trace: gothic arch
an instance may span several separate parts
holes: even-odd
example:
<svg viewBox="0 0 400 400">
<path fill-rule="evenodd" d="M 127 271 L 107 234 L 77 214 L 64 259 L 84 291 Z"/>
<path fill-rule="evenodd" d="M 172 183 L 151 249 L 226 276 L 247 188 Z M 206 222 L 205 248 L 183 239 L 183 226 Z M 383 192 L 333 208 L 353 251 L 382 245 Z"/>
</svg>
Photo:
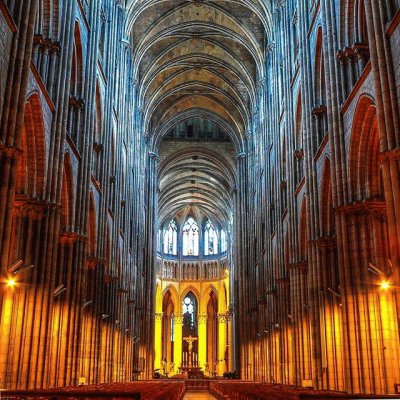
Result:
<svg viewBox="0 0 400 400">
<path fill-rule="evenodd" d="M 302 129 L 303 127 L 303 117 L 302 98 L 302 94 L 301 90 L 299 90 L 297 98 L 295 110 L 296 110 L 295 119 L 295 139 L 296 147 L 297 149 L 301 149 L 303 145 Z"/>
<path fill-rule="evenodd" d="M 100 182 L 100 177 L 102 166 L 102 155 L 104 151 L 103 134 L 103 107 L 100 87 L 98 81 L 96 85 L 95 106 L 95 116 L 93 145 L 93 155 L 92 172 L 95 178 Z"/>
<path fill-rule="evenodd" d="M 181 294 L 180 303 L 178 304 L 182 304 L 182 303 L 185 298 L 190 292 L 193 293 L 194 296 L 197 302 L 197 303 L 198 310 L 201 304 L 201 295 L 197 289 L 194 286 L 190 285 L 184 289 Z"/>
<path fill-rule="evenodd" d="M 69 153 L 64 155 L 64 162 L 62 183 L 61 200 L 61 230 L 65 231 L 69 231 L 72 229 L 74 213 L 74 200 L 73 179 Z"/>
<path fill-rule="evenodd" d="M 168 292 L 170 295 L 171 301 L 173 302 L 174 306 L 175 309 L 178 310 L 180 309 L 180 300 L 179 295 L 176 289 L 173 285 L 169 285 L 164 291 L 162 295 L 163 302 L 165 298 Z M 178 314 L 180 313 L 179 311 Z"/>
<path fill-rule="evenodd" d="M 382 188 L 381 169 L 379 159 L 380 148 L 378 124 L 376 113 L 376 107 L 372 99 L 366 96 L 362 96 L 359 101 L 355 112 L 350 143 L 349 162 L 349 176 L 350 192 L 354 201 L 359 200 L 377 198 L 384 198 L 384 193 Z"/>
<path fill-rule="evenodd" d="M 335 217 L 333 208 L 332 193 L 332 185 L 330 165 L 330 161 L 327 156 L 324 161 L 323 169 L 322 182 L 320 196 L 321 229 L 323 237 L 324 235 L 332 236 L 335 232 Z"/>
<path fill-rule="evenodd" d="M 43 199 L 45 194 L 46 160 L 45 132 L 44 128 L 41 102 L 38 93 L 33 93 L 27 99 L 25 106 L 24 125 L 22 129 L 21 140 L 20 146 L 22 150 L 22 154 L 18 162 L 18 169 L 16 189 L 16 194 L 25 194 L 32 197 Z"/>
<path fill-rule="evenodd" d="M 96 206 L 94 198 L 93 191 L 90 191 L 89 198 L 89 214 L 88 218 L 89 218 L 88 222 L 89 222 L 88 226 L 89 248 L 89 255 L 91 256 L 95 256 L 96 252 L 97 244 L 97 213 Z"/>
<path fill-rule="evenodd" d="M 315 119 L 318 138 L 320 144 L 328 131 L 327 110 L 327 88 L 325 76 L 325 64 L 323 42 L 322 28 L 319 26 L 317 33 L 317 39 L 315 47 L 314 74 L 314 95 L 315 101 L 313 113 Z"/>
<path fill-rule="evenodd" d="M 72 61 L 71 76 L 71 86 L 70 91 L 71 95 L 80 98 L 82 93 L 83 79 L 83 58 L 82 41 L 80 28 L 78 20 L 76 21 L 74 31 L 74 40 Z"/>
<path fill-rule="evenodd" d="M 217 289 L 215 288 L 213 284 L 209 283 L 203 287 L 201 294 L 201 298 L 200 296 L 201 301 L 199 305 L 199 314 L 203 314 L 203 315 L 207 314 L 207 310 L 209 298 L 211 293 L 214 293 L 217 299 L 219 298 Z"/>
</svg>

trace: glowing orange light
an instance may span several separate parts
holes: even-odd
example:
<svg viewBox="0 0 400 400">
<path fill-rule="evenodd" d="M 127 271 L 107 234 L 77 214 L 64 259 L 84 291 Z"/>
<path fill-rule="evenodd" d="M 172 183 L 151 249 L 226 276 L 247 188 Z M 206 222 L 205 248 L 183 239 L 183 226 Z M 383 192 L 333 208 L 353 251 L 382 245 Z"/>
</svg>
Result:
<svg viewBox="0 0 400 400">
<path fill-rule="evenodd" d="M 386 290 L 388 290 L 389 289 L 391 285 L 390 286 L 390 282 L 386 281 L 382 281 L 380 285 L 381 289 Z"/>
<path fill-rule="evenodd" d="M 15 279 L 9 278 L 11 279 L 8 279 L 6 283 L 9 288 L 11 288 L 15 287 L 16 283 Z"/>
</svg>

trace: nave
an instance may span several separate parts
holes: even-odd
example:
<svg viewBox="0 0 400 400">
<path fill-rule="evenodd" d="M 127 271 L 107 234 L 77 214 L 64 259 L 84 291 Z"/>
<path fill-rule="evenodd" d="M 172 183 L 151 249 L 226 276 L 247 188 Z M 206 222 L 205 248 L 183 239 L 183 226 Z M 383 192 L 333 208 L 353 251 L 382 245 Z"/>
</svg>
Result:
<svg viewBox="0 0 400 400">
<path fill-rule="evenodd" d="M 192 381 L 209 389 L 213 397 L 239 399 L 312 397 L 326 391 L 382 396 L 400 391 L 400 0 L 0 0 L 0 390 L 33 390 L 62 389 L 79 399 L 98 389 L 111 398 L 119 389 L 123 398 L 136 389 L 148 400 L 181 399 Z"/>
</svg>

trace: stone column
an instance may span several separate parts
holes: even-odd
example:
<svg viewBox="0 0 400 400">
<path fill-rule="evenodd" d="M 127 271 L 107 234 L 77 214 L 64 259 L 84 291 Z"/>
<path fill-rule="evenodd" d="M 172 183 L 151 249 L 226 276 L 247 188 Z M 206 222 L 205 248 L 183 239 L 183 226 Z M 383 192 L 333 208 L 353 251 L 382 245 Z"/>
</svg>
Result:
<svg viewBox="0 0 400 400">
<path fill-rule="evenodd" d="M 174 318 L 174 356 L 175 372 L 178 372 L 180 367 L 181 367 L 182 361 L 182 329 L 183 319 L 182 315 L 176 315 Z"/>
<path fill-rule="evenodd" d="M 207 362 L 207 315 L 198 315 L 198 364 L 200 368 L 205 369 L 205 365 Z"/>
<path fill-rule="evenodd" d="M 247 263 L 248 239 L 247 234 L 242 235 L 236 235 L 236 242 L 235 246 L 236 252 L 235 256 L 236 261 L 237 275 L 235 278 L 235 282 L 231 282 L 234 291 L 236 291 L 235 295 L 238 300 L 237 326 L 236 337 L 237 343 L 247 343 L 247 337 L 248 333 L 245 328 L 246 324 L 246 314 L 248 303 L 246 287 L 246 267 Z M 248 232 L 247 225 L 247 196 L 248 190 L 247 181 L 244 179 L 239 182 L 237 194 L 236 220 L 237 222 L 236 230 L 244 233 Z M 247 351 L 240 351 L 238 346 L 234 349 L 237 351 L 236 356 L 236 366 L 240 371 L 242 378 L 247 378 L 247 372 L 248 356 Z M 247 155 L 244 151 L 237 155 L 237 170 L 238 176 L 247 176 Z"/>
<path fill-rule="evenodd" d="M 161 371 L 162 349 L 162 325 L 163 313 L 156 313 L 155 316 L 155 331 L 154 336 L 155 334 L 154 343 L 154 369 L 160 369 Z"/>
<path fill-rule="evenodd" d="M 232 314 L 229 312 L 226 317 L 227 323 L 227 336 L 228 334 L 227 341 L 228 350 L 227 357 L 228 355 L 227 363 L 226 361 L 228 371 L 232 372 L 234 370 L 233 365 L 234 354 L 234 350 L 232 347 L 232 334 L 233 330 L 232 323 L 233 321 Z"/>
<path fill-rule="evenodd" d="M 218 335 L 219 340 L 218 353 L 218 358 L 219 362 L 218 367 L 218 376 L 222 376 L 225 371 L 226 373 L 226 363 L 225 359 L 226 345 L 227 344 L 226 337 L 226 325 L 227 321 L 226 318 L 226 314 L 218 314 L 218 329 L 219 337 Z"/>
</svg>

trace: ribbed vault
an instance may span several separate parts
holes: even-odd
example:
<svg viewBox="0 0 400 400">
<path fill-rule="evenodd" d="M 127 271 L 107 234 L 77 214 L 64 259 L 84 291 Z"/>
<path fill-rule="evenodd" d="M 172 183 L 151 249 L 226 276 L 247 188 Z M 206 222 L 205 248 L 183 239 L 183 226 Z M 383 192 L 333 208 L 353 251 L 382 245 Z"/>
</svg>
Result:
<svg viewBox="0 0 400 400">
<path fill-rule="evenodd" d="M 159 167 L 159 219 L 161 224 L 166 219 L 171 218 L 175 215 L 190 209 L 197 209 L 213 220 L 218 222 L 223 226 L 228 226 L 230 219 L 230 214 L 233 207 L 232 200 L 232 191 L 235 187 L 236 178 L 232 166 L 225 158 L 212 151 L 206 150 L 201 147 L 194 147 L 190 149 L 175 153 L 164 161 Z"/>
<path fill-rule="evenodd" d="M 194 112 L 208 113 L 214 120 L 218 119 L 220 123 L 229 126 L 228 132 L 239 152 L 243 146 L 243 141 L 252 124 L 252 113 L 257 101 L 257 82 L 263 78 L 265 40 L 269 30 L 269 7 L 266 0 L 131 0 L 126 3 L 129 13 L 127 28 L 134 49 L 135 69 L 135 78 L 137 82 L 139 105 L 143 112 L 142 128 L 152 139 L 153 146 L 156 147 L 162 132 L 176 120 Z"/>
</svg>

